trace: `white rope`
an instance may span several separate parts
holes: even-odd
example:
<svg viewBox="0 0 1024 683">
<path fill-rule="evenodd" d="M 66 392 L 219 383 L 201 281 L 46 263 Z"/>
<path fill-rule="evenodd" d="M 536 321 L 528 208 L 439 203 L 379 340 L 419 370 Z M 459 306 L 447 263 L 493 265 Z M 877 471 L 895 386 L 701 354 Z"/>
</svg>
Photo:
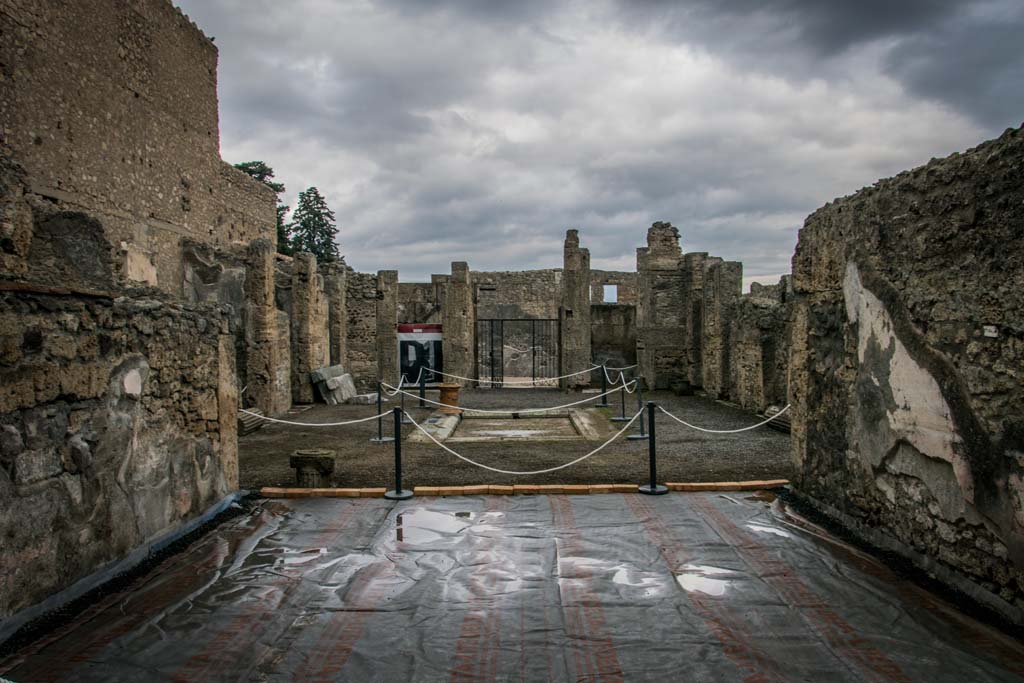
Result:
<svg viewBox="0 0 1024 683">
<path fill-rule="evenodd" d="M 622 367 L 608 367 L 606 368 L 610 370 L 621 371 L 632 369 L 638 367 L 638 364 L 633 364 L 633 365 Z"/>
<path fill-rule="evenodd" d="M 459 406 L 453 406 L 424 398 L 420 400 L 438 406 L 456 410 L 466 413 L 475 413 L 505 415 L 512 413 L 520 414 L 525 413 L 540 413 L 553 411 L 576 406 L 589 402 L 619 391 L 618 388 L 590 396 L 582 400 L 567 404 L 544 408 L 492 410 L 473 408 L 466 408 Z M 413 398 L 420 399 L 418 396 L 382 382 L 383 386 L 396 391 L 390 395 L 400 392 Z M 632 384 L 637 382 L 633 379 Z"/>
<path fill-rule="evenodd" d="M 259 418 L 269 422 L 296 426 L 311 427 L 329 427 L 349 425 L 379 419 L 385 414 L 375 415 L 360 419 L 347 421 L 328 423 L 305 423 L 283 420 L 269 417 L 244 409 L 239 409 L 239 412 L 245 413 Z"/>
<path fill-rule="evenodd" d="M 468 463 L 483 469 L 502 474 L 521 476 L 537 475 L 556 471 L 566 468 L 585 460 L 600 451 L 624 433 L 643 412 L 642 410 L 633 416 L 626 425 L 608 440 L 587 454 L 570 462 L 551 468 L 533 471 L 512 471 L 491 467 L 472 460 L 456 452 L 439 441 L 409 415 L 410 419 L 416 427 L 438 446 L 452 455 Z"/>
<path fill-rule="evenodd" d="M 702 428 L 688 423 L 665 410 L 662 406 L 658 405 L 660 411 L 683 425 L 701 432 L 716 434 L 726 434 L 737 433 L 751 430 L 764 425 L 778 417 L 784 413 L 791 407 L 788 403 L 784 408 L 767 419 L 757 424 L 738 429 L 728 430 L 715 430 Z"/>
<path fill-rule="evenodd" d="M 538 378 L 531 380 L 523 380 L 519 381 L 513 380 L 486 380 L 479 378 L 471 378 L 434 370 L 435 373 L 445 376 L 473 382 L 489 383 L 509 385 L 524 385 L 535 384 L 538 382 L 546 382 L 558 380 L 590 372 L 602 366 L 595 365 L 590 368 L 565 375 L 557 377 L 548 377 Z"/>
</svg>

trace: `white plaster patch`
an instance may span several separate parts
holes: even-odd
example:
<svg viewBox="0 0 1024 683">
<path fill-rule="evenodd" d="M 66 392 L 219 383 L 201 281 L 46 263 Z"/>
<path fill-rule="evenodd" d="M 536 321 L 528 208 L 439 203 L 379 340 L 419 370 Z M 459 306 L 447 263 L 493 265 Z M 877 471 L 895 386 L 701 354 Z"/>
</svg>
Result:
<svg viewBox="0 0 1024 683">
<path fill-rule="evenodd" d="M 138 369 L 132 369 L 123 377 L 123 385 L 125 394 L 135 397 L 141 396 L 142 390 L 142 376 Z"/>
<path fill-rule="evenodd" d="M 849 261 L 844 280 L 844 297 L 848 320 L 858 324 L 858 360 L 863 368 L 870 341 L 874 339 L 890 357 L 889 364 L 889 388 L 894 399 L 895 407 L 886 406 L 889 427 L 893 436 L 892 442 L 902 439 L 927 456 L 949 462 L 952 466 L 964 499 L 972 503 L 974 488 L 969 465 L 958 449 L 962 442 L 954 423 L 950 409 L 935 378 L 912 358 L 905 346 L 896 336 L 892 319 L 882 302 L 863 286 L 856 265 Z M 875 454 L 874 460 L 879 461 L 883 454 Z"/>
</svg>

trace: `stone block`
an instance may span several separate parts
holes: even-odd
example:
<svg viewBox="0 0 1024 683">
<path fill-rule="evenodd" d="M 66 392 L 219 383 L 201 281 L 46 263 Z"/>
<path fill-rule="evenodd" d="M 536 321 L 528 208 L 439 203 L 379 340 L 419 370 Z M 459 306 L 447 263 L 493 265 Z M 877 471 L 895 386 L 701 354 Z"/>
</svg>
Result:
<svg viewBox="0 0 1024 683">
<path fill-rule="evenodd" d="M 289 463 L 296 473 L 296 483 L 298 487 L 313 488 L 320 488 L 326 486 L 333 475 L 335 467 L 336 451 L 324 449 L 306 449 L 296 451 L 291 455 Z"/>
</svg>

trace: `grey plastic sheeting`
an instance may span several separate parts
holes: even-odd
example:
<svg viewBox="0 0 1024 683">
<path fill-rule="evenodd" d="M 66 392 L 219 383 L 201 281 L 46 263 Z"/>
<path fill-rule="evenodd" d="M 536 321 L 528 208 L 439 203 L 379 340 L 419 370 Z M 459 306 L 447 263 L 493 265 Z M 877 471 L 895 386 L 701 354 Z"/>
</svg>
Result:
<svg viewBox="0 0 1024 683">
<path fill-rule="evenodd" d="M 17 681 L 253 680 L 452 681 L 498 680 L 895 681 L 1020 681 L 1024 651 L 1019 643 L 963 615 L 934 596 L 893 576 L 887 569 L 793 515 L 768 494 L 675 494 L 654 498 L 635 495 L 476 497 L 416 499 L 396 504 L 382 499 L 308 499 L 266 502 L 252 514 L 232 520 L 147 575 L 126 592 L 108 596 L 60 632 L 0 665 L 0 674 Z"/>
</svg>

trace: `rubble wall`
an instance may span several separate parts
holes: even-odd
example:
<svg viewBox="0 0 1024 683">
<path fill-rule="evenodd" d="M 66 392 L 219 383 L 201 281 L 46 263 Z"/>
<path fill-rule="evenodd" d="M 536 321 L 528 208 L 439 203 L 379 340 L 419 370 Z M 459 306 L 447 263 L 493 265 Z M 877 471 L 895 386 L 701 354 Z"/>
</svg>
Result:
<svg viewBox="0 0 1024 683">
<path fill-rule="evenodd" d="M 638 294 L 638 274 L 634 272 L 608 271 L 591 269 L 590 273 L 591 279 L 591 296 L 590 300 L 591 304 L 616 303 L 622 305 L 635 305 Z M 617 285 L 617 302 L 604 302 L 604 285 Z"/>
<path fill-rule="evenodd" d="M 509 319 L 558 319 L 562 293 L 562 269 L 545 269 L 539 270 L 500 272 L 471 271 L 470 276 L 474 292 L 478 319 L 498 318 Z"/>
<path fill-rule="evenodd" d="M 324 278 L 319 272 L 316 258 L 313 254 L 301 252 L 294 255 L 292 265 L 290 323 L 292 347 L 291 377 L 293 403 L 313 403 L 315 390 L 309 374 L 312 370 L 329 365 L 330 360 L 329 307 Z"/>
<path fill-rule="evenodd" d="M 998 139 L 888 179 L 820 208 L 805 221 L 793 261 L 795 302 L 791 378 L 793 449 L 799 490 L 862 528 L 878 530 L 931 571 L 951 570 L 980 586 L 1020 623 L 1024 601 L 1024 285 L 1024 129 L 1011 129 Z"/>
<path fill-rule="evenodd" d="M 731 309 L 727 323 L 729 327 L 729 364 L 728 395 L 730 400 L 751 411 L 763 412 L 770 406 L 783 407 L 787 402 L 787 385 L 790 326 L 789 319 L 791 308 L 785 297 L 785 284 L 790 279 L 786 276 L 779 285 L 764 286 L 757 283 L 752 284 L 751 292 L 740 297 Z"/>
<path fill-rule="evenodd" d="M 623 304 L 593 304 L 591 308 L 591 357 L 594 364 L 606 363 L 610 367 L 625 368 L 636 363 L 636 342 L 635 307 Z M 591 383 L 600 386 L 600 371 L 595 371 L 591 378 Z M 626 377 L 632 377 L 633 373 L 628 373 Z"/>
<path fill-rule="evenodd" d="M 657 222 L 647 232 L 647 246 L 637 250 L 638 293 L 637 302 L 637 358 L 640 374 L 650 388 L 667 389 L 673 382 L 688 378 L 687 352 L 685 344 L 687 319 L 686 290 L 683 286 L 682 254 L 679 242 L 679 230 L 669 223 Z"/>
<path fill-rule="evenodd" d="M 10 0 L 0 5 L 0 122 L 0 145 L 25 168 L 28 193 L 61 209 L 90 215 L 100 220 L 116 280 L 153 285 L 176 296 L 183 295 L 183 237 L 221 247 L 244 245 L 257 238 L 276 241 L 274 192 L 220 160 L 216 83 L 217 51 L 212 42 L 176 8 L 165 0 L 130 2 L 106 0 L 84 3 L 55 3 L 42 0 Z M 39 280 L 47 275 L 18 269 L 18 254 L 2 263 L 11 275 Z"/>
<path fill-rule="evenodd" d="M 171 304 L 155 298 L 128 298 L 4 291 L 0 293 L 0 388 L 0 537 L 4 538 L 0 566 L 5 588 L 0 593 L 0 620 L 35 603 L 199 515 L 238 487 L 233 337 L 223 310 Z"/>
<path fill-rule="evenodd" d="M 563 374 L 576 373 L 591 367 L 591 295 L 590 254 L 588 249 L 580 247 L 578 231 L 570 228 L 566 235 L 563 250 L 563 267 L 560 297 L 561 365 Z M 590 385 L 590 373 L 572 375 L 561 380 L 562 388 L 573 389 Z"/>
</svg>

